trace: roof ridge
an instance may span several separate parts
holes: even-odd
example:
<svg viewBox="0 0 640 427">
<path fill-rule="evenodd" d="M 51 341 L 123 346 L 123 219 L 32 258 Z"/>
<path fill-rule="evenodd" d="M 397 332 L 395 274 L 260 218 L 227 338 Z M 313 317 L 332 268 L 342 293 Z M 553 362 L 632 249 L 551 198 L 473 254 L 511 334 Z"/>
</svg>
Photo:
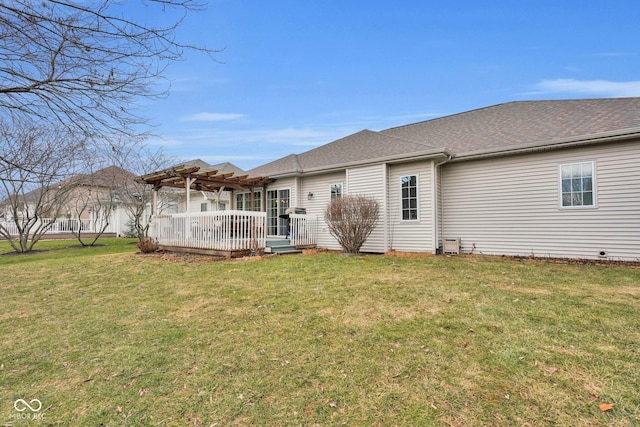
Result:
<svg viewBox="0 0 640 427">
<path fill-rule="evenodd" d="M 601 97 L 579 98 L 546 99 L 534 100 L 521 100 L 509 101 L 476 108 L 451 114 L 446 114 L 441 116 L 406 124 L 395 126 L 378 131 L 384 133 L 398 129 L 423 123 L 434 122 L 444 119 L 451 118 L 462 115 L 467 115 L 476 112 L 505 106 L 518 104 L 549 103 L 562 103 L 588 101 L 611 101 L 636 99 L 640 98 L 635 96 L 629 96 L 625 97 Z"/>
<path fill-rule="evenodd" d="M 508 102 L 500 103 L 488 106 L 480 107 L 473 109 L 465 111 L 455 113 L 451 114 L 446 114 L 441 116 L 420 121 L 392 127 L 379 131 L 382 133 L 386 133 L 387 131 L 391 131 L 423 123 L 431 122 L 435 122 L 444 119 L 451 118 L 462 115 L 467 115 L 467 114 L 479 111 L 486 110 L 505 105 L 523 102 L 536 102 L 534 101 L 510 101 Z"/>
</svg>

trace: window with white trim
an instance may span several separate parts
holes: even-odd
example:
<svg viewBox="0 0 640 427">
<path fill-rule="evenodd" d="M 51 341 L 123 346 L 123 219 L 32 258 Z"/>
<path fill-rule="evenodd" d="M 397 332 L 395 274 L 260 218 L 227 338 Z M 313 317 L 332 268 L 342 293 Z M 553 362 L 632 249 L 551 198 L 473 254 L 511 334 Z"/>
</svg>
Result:
<svg viewBox="0 0 640 427">
<path fill-rule="evenodd" d="M 203 212 L 207 212 L 208 210 L 208 203 L 206 202 L 204 202 L 200 204 L 200 211 Z"/>
<path fill-rule="evenodd" d="M 418 220 L 418 200 L 417 177 L 416 175 L 410 175 L 401 177 L 401 205 L 402 203 L 401 214 L 402 220 Z"/>
<path fill-rule="evenodd" d="M 254 191 L 254 203 L 252 208 L 251 205 L 251 193 L 249 192 L 236 193 L 236 210 L 252 211 L 261 211 L 261 201 L 262 191 Z"/>
<path fill-rule="evenodd" d="M 560 187 L 560 203 L 561 207 L 595 207 L 596 202 L 595 191 L 595 165 L 592 160 L 587 162 L 580 162 L 563 164 L 559 165 Z"/>
<path fill-rule="evenodd" d="M 342 197 L 343 191 L 343 185 L 342 183 L 338 183 L 336 184 L 331 184 L 330 189 L 330 199 L 333 200 Z"/>
</svg>

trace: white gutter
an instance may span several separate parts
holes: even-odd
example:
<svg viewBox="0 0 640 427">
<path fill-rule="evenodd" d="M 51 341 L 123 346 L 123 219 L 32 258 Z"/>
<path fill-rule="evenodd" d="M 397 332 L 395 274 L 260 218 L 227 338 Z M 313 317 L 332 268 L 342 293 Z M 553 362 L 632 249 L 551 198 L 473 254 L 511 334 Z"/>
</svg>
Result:
<svg viewBox="0 0 640 427">
<path fill-rule="evenodd" d="M 452 159 L 452 155 L 448 155 L 447 159 L 440 162 L 434 162 L 431 170 L 432 174 L 432 189 L 433 193 L 432 202 L 432 219 L 433 217 L 432 225 L 432 251 L 436 255 L 438 246 L 440 224 L 438 220 L 438 206 L 440 190 L 440 184 L 441 180 L 440 178 L 439 167 Z"/>
<path fill-rule="evenodd" d="M 396 155 L 374 158 L 363 161 L 353 161 L 331 165 L 327 167 L 324 166 L 306 169 L 298 169 L 276 174 L 267 174 L 271 178 L 279 178 L 300 175 L 310 175 L 340 171 L 355 166 L 367 166 L 386 163 L 391 164 L 407 162 L 411 161 L 433 159 L 439 157 L 450 157 L 451 155 L 446 149 L 442 149 L 415 152 L 404 154 L 401 156 Z"/>
</svg>

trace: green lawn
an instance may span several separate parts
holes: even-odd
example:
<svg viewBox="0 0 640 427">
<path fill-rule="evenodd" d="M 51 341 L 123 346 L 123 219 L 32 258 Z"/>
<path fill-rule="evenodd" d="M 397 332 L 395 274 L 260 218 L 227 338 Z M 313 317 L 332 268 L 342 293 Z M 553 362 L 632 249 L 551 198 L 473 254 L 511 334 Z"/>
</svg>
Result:
<svg viewBox="0 0 640 427">
<path fill-rule="evenodd" d="M 627 426 L 640 425 L 640 272 L 639 268 L 571 265 L 481 257 L 345 257 L 332 253 L 274 257 L 260 260 L 204 262 L 167 260 L 135 254 L 136 247 L 125 240 L 104 240 L 107 246 L 87 249 L 65 248 L 73 242 L 41 242 L 36 248 L 52 250 L 32 255 L 0 255 L 0 333 L 0 419 L 5 425 L 126 426 L 329 425 L 423 426 L 518 425 Z M 17 399 L 43 404 L 41 410 L 19 412 L 13 407 Z M 613 404 L 613 409 L 603 412 L 598 405 Z M 3 242 L 0 253 L 10 250 Z"/>
</svg>

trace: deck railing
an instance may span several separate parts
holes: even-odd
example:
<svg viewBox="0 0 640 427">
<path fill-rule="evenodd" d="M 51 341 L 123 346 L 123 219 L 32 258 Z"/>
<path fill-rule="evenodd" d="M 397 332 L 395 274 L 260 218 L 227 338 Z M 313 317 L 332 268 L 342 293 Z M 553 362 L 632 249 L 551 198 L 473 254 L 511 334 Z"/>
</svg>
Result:
<svg viewBox="0 0 640 427">
<path fill-rule="evenodd" d="M 45 234 L 70 234 L 79 230 L 84 233 L 94 233 L 101 230 L 103 224 L 101 220 L 91 219 L 41 218 L 31 230 L 35 230 L 38 226 L 43 225 L 47 227 Z M 13 221 L 3 221 L 1 225 L 4 229 L 8 231 L 11 236 L 16 236 L 19 234 L 17 224 Z M 115 230 L 113 224 L 109 224 L 103 232 L 114 232 Z"/>
<path fill-rule="evenodd" d="M 317 217 L 303 214 L 292 214 L 289 216 L 290 222 L 290 237 L 292 245 L 297 247 L 310 246 L 315 246 L 317 242 L 317 233 L 318 221 Z"/>
<path fill-rule="evenodd" d="M 18 234 L 18 229 L 15 223 L 11 221 L 12 222 L 6 221 L 2 221 L 0 225 L 2 229 L 7 231 L 10 236 L 17 236 Z"/>
<path fill-rule="evenodd" d="M 151 236 L 155 238 L 160 245 L 176 247 L 228 251 L 255 250 L 264 249 L 266 244 L 266 212 L 259 212 L 226 210 L 194 213 L 185 213 L 166 215 L 157 215 L 152 218 Z"/>
</svg>

